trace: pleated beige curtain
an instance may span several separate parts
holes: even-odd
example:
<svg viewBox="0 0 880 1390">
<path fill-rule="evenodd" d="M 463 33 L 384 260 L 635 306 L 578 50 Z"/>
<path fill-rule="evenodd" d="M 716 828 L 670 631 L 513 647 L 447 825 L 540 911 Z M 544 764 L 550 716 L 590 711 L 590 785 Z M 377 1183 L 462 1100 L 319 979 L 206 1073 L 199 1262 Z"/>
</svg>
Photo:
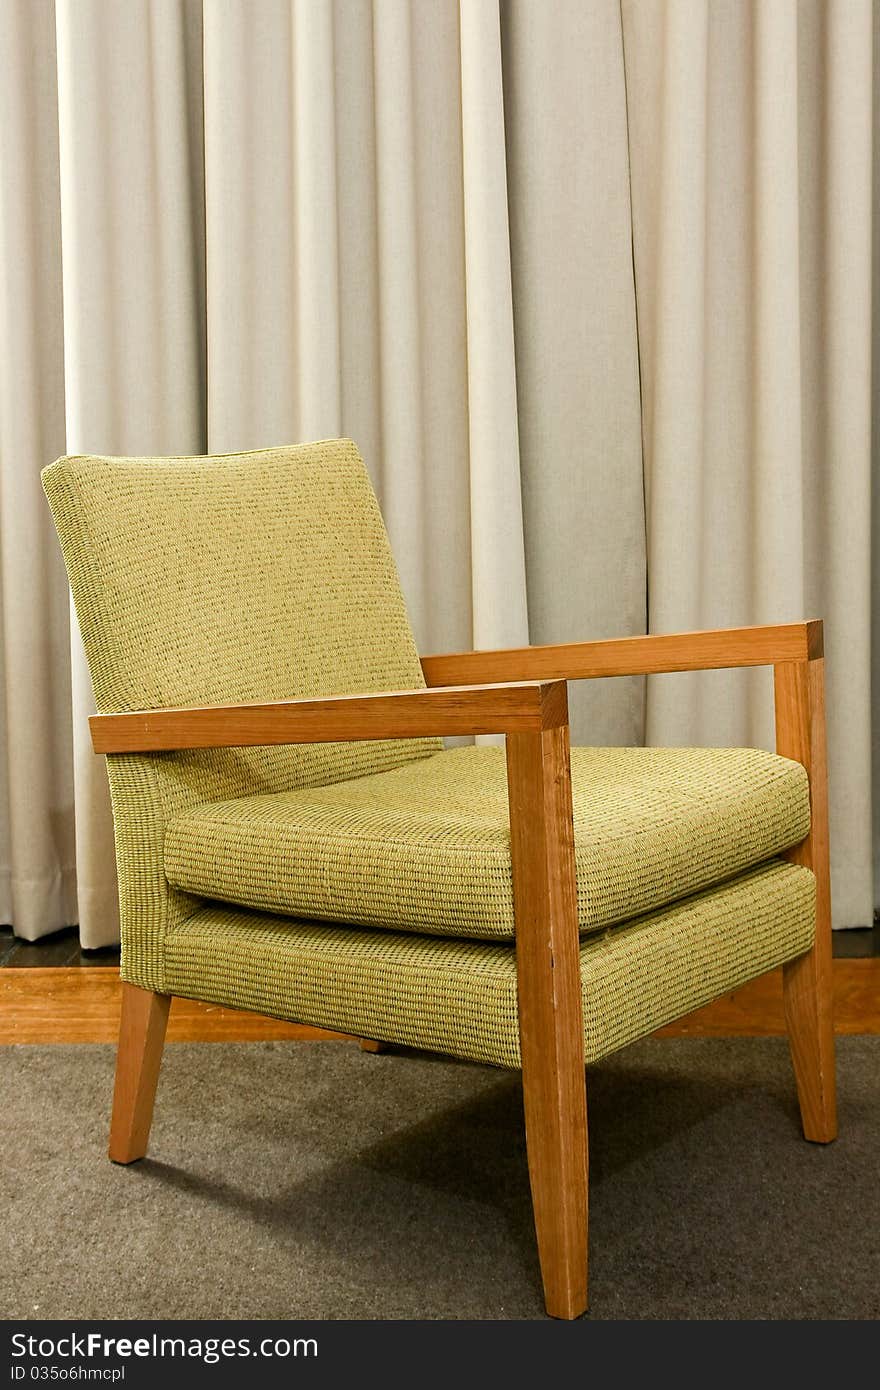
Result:
<svg viewBox="0 0 880 1390">
<path fill-rule="evenodd" d="M 64 359 L 61 326 L 62 281 L 54 4 L 49 0 L 0 5 L 0 317 L 0 708 L 0 919 L 29 940 L 77 919 L 70 711 L 70 673 L 67 584 L 38 481 L 42 462 L 65 449 Z"/>
<path fill-rule="evenodd" d="M 0 20 L 0 318 L 0 561 L 5 761 L 0 768 L 0 918 L 31 939 L 75 919 L 86 947 L 112 942 L 117 932 L 112 840 L 103 767 L 88 749 L 89 684 L 37 475 L 42 464 L 65 451 L 164 453 L 245 448 L 345 432 L 358 440 L 375 479 L 422 649 L 487 646 L 826 613 L 829 623 L 835 896 L 840 924 L 870 921 L 869 422 L 866 252 L 870 254 L 870 11 L 867 3 L 611 0 L 209 0 L 4 0 Z M 583 742 L 767 740 L 769 709 L 758 682 L 719 677 L 606 683 L 573 689 L 574 735 Z"/>
<path fill-rule="evenodd" d="M 872 6 L 869 0 L 716 0 L 624 0 L 623 11 L 643 416 L 650 624 L 653 631 L 780 621 L 816 614 L 826 618 L 833 899 L 836 925 L 868 924 L 872 920 L 871 657 L 871 313 Z M 645 736 L 650 743 L 772 744 L 772 708 L 768 675 L 720 673 L 649 680 Z"/>
</svg>

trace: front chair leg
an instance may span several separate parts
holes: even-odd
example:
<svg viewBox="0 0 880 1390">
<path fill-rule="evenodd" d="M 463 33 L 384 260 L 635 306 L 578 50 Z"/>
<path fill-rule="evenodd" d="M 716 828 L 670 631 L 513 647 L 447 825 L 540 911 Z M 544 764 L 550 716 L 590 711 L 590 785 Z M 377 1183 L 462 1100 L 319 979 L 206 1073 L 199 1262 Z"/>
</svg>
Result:
<svg viewBox="0 0 880 1390">
<path fill-rule="evenodd" d="M 507 756 L 516 933 L 519 1024 L 528 1164 L 546 1307 L 551 1316 L 572 1319 L 585 1311 L 587 1304 L 587 1127 L 582 1008 L 568 733 L 568 725 L 507 736 Z"/>
<path fill-rule="evenodd" d="M 812 950 L 783 966 L 784 1008 L 804 1134 L 812 1142 L 827 1143 L 837 1136 L 830 893 L 824 688 L 824 661 L 821 656 L 808 661 L 778 665 L 775 670 L 777 752 L 804 764 L 810 777 L 811 829 L 806 839 L 787 853 L 788 858 L 811 869 L 816 879 L 816 934 Z"/>
<path fill-rule="evenodd" d="M 110 1136 L 109 1156 L 115 1163 L 128 1164 L 145 1156 L 148 1142 L 171 997 L 122 982 L 122 1007 Z"/>
</svg>

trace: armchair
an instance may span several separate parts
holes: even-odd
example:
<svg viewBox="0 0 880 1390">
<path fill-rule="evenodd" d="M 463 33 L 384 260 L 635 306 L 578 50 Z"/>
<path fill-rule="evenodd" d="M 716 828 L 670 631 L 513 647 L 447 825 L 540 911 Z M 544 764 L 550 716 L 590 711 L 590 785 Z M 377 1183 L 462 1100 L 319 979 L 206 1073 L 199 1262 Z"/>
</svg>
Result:
<svg viewBox="0 0 880 1390">
<path fill-rule="evenodd" d="M 417 658 L 381 517 L 357 451 L 348 440 L 198 459 L 61 458 L 42 474 L 73 590 L 99 711 L 91 721 L 93 747 L 108 758 L 120 885 L 124 995 L 110 1141 L 110 1158 L 126 1164 L 145 1155 L 170 999 L 175 993 L 522 1071 L 528 1164 L 547 1311 L 571 1319 L 587 1306 L 587 1125 L 585 1065 L 782 963 L 787 1018 L 804 1135 L 822 1143 L 836 1136 L 830 973 L 830 925 L 821 622 Z M 569 679 L 743 665 L 774 666 L 778 755 L 752 750 L 569 749 L 566 683 Z M 440 735 L 504 733 L 507 747 L 443 750 Z"/>
</svg>

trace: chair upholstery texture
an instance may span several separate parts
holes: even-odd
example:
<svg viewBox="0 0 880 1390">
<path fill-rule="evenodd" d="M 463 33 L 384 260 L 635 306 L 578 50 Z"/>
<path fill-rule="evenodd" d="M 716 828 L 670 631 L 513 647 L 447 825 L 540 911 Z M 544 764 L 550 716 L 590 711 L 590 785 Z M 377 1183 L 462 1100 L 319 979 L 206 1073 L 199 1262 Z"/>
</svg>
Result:
<svg viewBox="0 0 880 1390">
<path fill-rule="evenodd" d="M 168 706 L 293 698 L 423 687 L 424 681 L 385 529 L 363 462 L 351 441 L 334 440 L 240 454 L 174 458 L 67 457 L 54 462 L 42 475 L 67 567 L 98 709 L 102 712 Z M 392 740 L 108 757 L 107 762 L 115 826 L 125 977 L 148 988 L 163 988 L 163 934 L 197 909 L 196 900 L 169 887 L 162 862 L 166 822 L 198 803 L 346 780 L 436 752 L 439 740 Z"/>
<path fill-rule="evenodd" d="M 515 951 L 512 945 L 308 923 L 208 904 L 166 936 L 166 983 L 171 992 L 352 1033 L 440 1051 L 460 1058 L 509 1067 L 520 1066 Z M 586 1062 L 594 1061 L 811 947 L 815 922 L 815 881 L 809 869 L 773 859 L 729 881 L 626 924 L 584 936 L 580 952 Z"/>
<path fill-rule="evenodd" d="M 488 939 L 513 939 L 514 923 L 504 750 L 467 746 L 330 786 L 195 805 L 170 822 L 165 841 L 165 871 L 171 883 L 188 892 L 272 912 L 406 931 Z M 572 748 L 571 756 L 580 929 L 590 932 L 631 918 L 727 878 L 801 840 L 810 828 L 809 790 L 804 767 L 759 749 Z"/>
</svg>

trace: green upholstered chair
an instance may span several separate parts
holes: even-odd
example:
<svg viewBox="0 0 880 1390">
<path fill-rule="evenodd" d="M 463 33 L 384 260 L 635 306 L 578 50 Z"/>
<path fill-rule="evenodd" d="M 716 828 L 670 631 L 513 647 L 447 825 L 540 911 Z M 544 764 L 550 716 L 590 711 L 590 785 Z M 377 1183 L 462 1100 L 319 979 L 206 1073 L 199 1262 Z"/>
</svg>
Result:
<svg viewBox="0 0 880 1390">
<path fill-rule="evenodd" d="M 587 1140 L 584 1066 L 780 964 L 804 1132 L 818 1142 L 835 1134 L 821 623 L 418 658 L 379 510 L 357 449 L 343 440 L 229 455 L 188 458 L 62 457 L 42 474 L 68 569 L 99 711 L 91 722 L 94 748 L 107 754 L 120 889 L 124 993 L 110 1157 L 127 1163 L 145 1154 L 170 996 L 178 995 L 522 1071 L 529 1170 L 547 1308 L 557 1317 L 577 1316 L 587 1299 Z M 775 667 L 778 755 L 747 749 L 568 748 L 567 679 L 764 663 Z M 506 734 L 506 747 L 443 748 L 440 735 Z"/>
</svg>

